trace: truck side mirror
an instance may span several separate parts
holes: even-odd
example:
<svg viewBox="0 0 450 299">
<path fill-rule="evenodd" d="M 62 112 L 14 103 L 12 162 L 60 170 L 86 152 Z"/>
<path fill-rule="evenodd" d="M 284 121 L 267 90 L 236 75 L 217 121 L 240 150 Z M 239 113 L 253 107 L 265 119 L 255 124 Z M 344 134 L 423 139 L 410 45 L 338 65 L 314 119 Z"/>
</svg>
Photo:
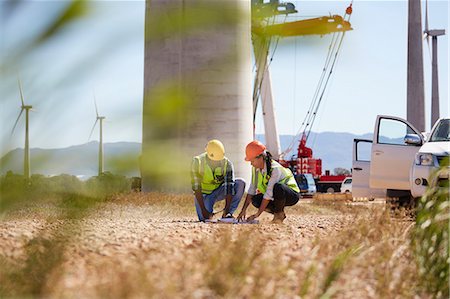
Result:
<svg viewBox="0 0 450 299">
<path fill-rule="evenodd" d="M 404 138 L 404 143 L 408 144 L 409 145 L 418 146 L 422 145 L 422 140 L 419 135 L 415 134 L 407 134 Z"/>
</svg>

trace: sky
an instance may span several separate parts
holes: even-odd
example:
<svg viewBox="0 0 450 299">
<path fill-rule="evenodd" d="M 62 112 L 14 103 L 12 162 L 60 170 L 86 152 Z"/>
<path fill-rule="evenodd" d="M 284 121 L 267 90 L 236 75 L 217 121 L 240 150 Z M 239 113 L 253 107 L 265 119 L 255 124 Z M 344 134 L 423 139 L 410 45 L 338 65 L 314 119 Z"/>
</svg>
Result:
<svg viewBox="0 0 450 299">
<path fill-rule="evenodd" d="M 0 119 L 1 157 L 13 148 L 23 147 L 24 135 L 24 119 L 22 118 L 11 135 L 11 130 L 20 111 L 20 96 L 16 77 L 21 79 L 26 104 L 32 105 L 35 111 L 30 114 L 30 146 L 34 148 L 58 148 L 87 143 L 95 119 L 94 93 L 100 114 L 106 116 L 104 127 L 104 142 L 132 141 L 142 142 L 142 119 L 145 1 L 92 1 L 87 15 L 70 25 L 60 34 L 15 60 L 11 58 L 28 44 L 32 36 L 37 34 L 66 3 L 62 1 L 23 1 L 14 12 L 6 12 L 4 0 L 0 5 L 0 60 L 2 69 L 0 75 Z M 354 1 L 352 15 L 350 21 L 354 30 L 345 35 L 338 61 L 313 128 L 314 132 L 346 132 L 358 134 L 372 133 L 376 114 L 384 114 L 406 117 L 407 1 Z M 273 58 L 270 67 L 279 134 L 296 134 L 309 106 L 321 73 L 331 39 L 331 35 L 280 39 L 275 51 L 270 54 Z M 286 20 L 338 14 L 343 15 L 350 1 L 292 1 L 299 12 Z M 439 38 L 439 83 L 441 117 L 449 116 L 449 46 L 448 35 Z M 449 1 L 433 1 L 429 0 L 429 29 L 445 29 L 448 34 L 449 22 Z M 431 89 L 431 55 L 424 41 L 424 67 L 427 129 L 429 125 Z M 256 122 L 256 133 L 263 133 L 263 124 L 259 113 Z M 90 140 L 98 140 L 98 126 Z M 424 2 L 421 10 L 424 15 Z"/>
</svg>

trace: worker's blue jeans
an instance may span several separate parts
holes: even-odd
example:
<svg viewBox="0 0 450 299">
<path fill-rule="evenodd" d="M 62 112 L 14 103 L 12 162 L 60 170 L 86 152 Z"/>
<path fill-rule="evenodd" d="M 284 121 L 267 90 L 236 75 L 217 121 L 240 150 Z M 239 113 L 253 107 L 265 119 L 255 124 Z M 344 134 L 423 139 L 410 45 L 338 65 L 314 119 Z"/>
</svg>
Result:
<svg viewBox="0 0 450 299">
<path fill-rule="evenodd" d="M 224 200 L 226 195 L 225 192 L 225 186 L 222 184 L 210 194 L 203 194 L 203 198 L 206 210 L 211 213 L 213 212 L 213 208 L 215 203 L 219 201 Z M 233 213 L 237 208 L 243 195 L 245 188 L 245 181 L 237 177 L 234 182 L 234 193 L 236 193 L 232 196 L 232 200 L 229 213 Z M 204 221 L 205 220 L 202 214 L 201 209 L 196 198 L 195 199 L 195 205 L 197 214 L 200 221 Z"/>
</svg>

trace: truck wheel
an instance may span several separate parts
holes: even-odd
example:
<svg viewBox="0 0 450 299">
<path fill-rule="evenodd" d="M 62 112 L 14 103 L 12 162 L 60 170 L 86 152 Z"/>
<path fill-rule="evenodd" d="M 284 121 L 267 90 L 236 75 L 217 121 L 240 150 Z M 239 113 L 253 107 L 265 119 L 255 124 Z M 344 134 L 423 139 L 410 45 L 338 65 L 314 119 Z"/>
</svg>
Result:
<svg viewBox="0 0 450 299">
<path fill-rule="evenodd" d="M 335 193 L 335 192 L 334 188 L 330 187 L 328 188 L 327 188 L 326 192 L 329 193 Z"/>
<path fill-rule="evenodd" d="M 416 212 L 415 210 L 417 201 L 411 196 L 409 195 L 402 195 L 404 196 L 394 197 L 386 197 L 386 202 L 390 207 L 391 212 L 393 216 L 402 217 L 406 216 L 407 217 L 415 217 Z"/>
<path fill-rule="evenodd" d="M 416 207 L 416 200 L 411 196 L 403 196 L 399 198 L 399 206 L 404 208 L 407 209 L 415 209 Z"/>
</svg>

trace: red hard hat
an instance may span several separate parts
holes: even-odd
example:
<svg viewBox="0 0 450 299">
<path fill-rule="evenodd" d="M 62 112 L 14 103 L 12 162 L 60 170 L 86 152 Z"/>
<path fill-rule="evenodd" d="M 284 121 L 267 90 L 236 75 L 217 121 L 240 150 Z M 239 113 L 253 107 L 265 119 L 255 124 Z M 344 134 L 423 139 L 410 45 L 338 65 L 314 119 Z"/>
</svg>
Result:
<svg viewBox="0 0 450 299">
<path fill-rule="evenodd" d="M 265 145 L 264 145 L 260 142 L 255 140 L 255 141 L 250 142 L 246 147 L 246 155 L 245 159 L 246 161 L 250 161 L 256 157 L 262 154 L 266 149 Z"/>
</svg>

